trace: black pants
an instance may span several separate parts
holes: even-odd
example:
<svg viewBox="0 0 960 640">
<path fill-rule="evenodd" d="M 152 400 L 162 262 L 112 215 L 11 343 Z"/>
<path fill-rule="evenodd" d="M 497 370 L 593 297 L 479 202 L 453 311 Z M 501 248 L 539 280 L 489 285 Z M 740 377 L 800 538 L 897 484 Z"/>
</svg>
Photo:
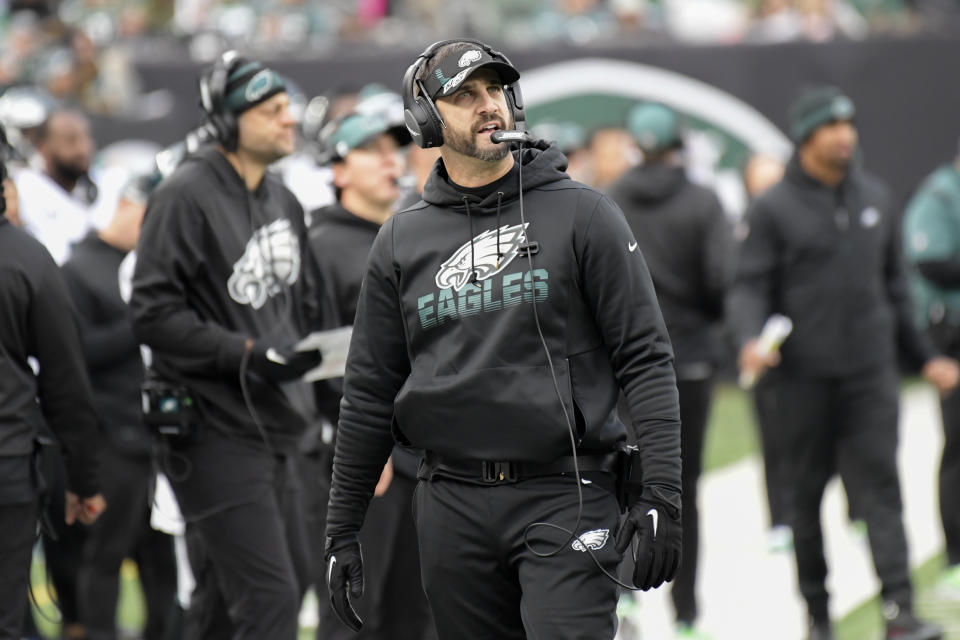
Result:
<svg viewBox="0 0 960 640">
<path fill-rule="evenodd" d="M 621 559 L 613 544 L 620 510 L 613 495 L 595 482 L 583 486 L 583 515 L 577 527 L 577 497 L 574 479 L 557 476 L 530 479 L 507 485 L 482 486 L 441 479 L 419 482 L 414 501 L 424 586 L 434 615 L 440 640 L 610 640 L 616 632 L 617 586 L 599 570 L 595 560 L 613 576 Z M 550 523 L 582 535 L 589 532 L 594 548 L 592 554 L 570 542 L 569 534 L 549 526 L 527 527 L 536 522 Z M 540 553 L 558 552 L 550 557 L 539 557 L 524 545 L 525 531 L 531 548 Z"/>
<path fill-rule="evenodd" d="M 780 419 L 781 413 L 777 396 L 777 372 L 771 372 L 760 379 L 753 391 L 755 414 L 760 435 L 763 458 L 766 490 L 771 526 L 789 525 L 791 518 L 789 514 L 791 497 L 789 464 L 791 459 L 791 453 L 788 448 L 787 434 L 782 427 Z"/>
<path fill-rule="evenodd" d="M 64 520 L 65 508 L 66 473 L 59 447 L 49 447 L 44 455 L 51 456 L 50 467 L 55 470 L 46 507 L 46 513 L 52 530 L 51 534 L 44 530 L 42 537 L 45 560 L 50 579 L 56 593 L 57 603 L 64 626 L 80 623 L 80 612 L 78 579 L 83 553 L 89 534 L 88 527 L 78 522 L 68 526 Z"/>
<path fill-rule="evenodd" d="M 101 489 L 109 507 L 90 528 L 78 577 L 81 619 L 91 640 L 113 640 L 116 636 L 116 613 L 119 591 L 119 571 L 124 558 L 132 557 L 137 563 L 147 611 L 144 640 L 159 640 L 163 637 L 165 624 L 175 600 L 177 575 L 172 537 L 149 526 L 152 497 L 153 467 L 148 456 L 125 454 L 108 445 L 102 448 L 100 459 Z"/>
<path fill-rule="evenodd" d="M 683 519 L 682 542 L 683 555 L 680 569 L 673 582 L 671 593 L 678 622 L 692 625 L 697 617 L 696 584 L 699 549 L 699 519 L 697 501 L 698 480 L 702 470 L 703 447 L 713 387 L 712 379 L 700 380 L 678 380 L 681 426 L 682 468 L 682 515 Z"/>
<path fill-rule="evenodd" d="M 944 435 L 944 444 L 939 473 L 939 494 L 940 512 L 945 536 L 947 559 L 950 565 L 960 564 L 960 502 L 957 498 L 957 491 L 960 486 L 960 392 L 955 391 L 941 400 Z"/>
<path fill-rule="evenodd" d="M 294 457 L 270 455 L 261 445 L 219 440 L 189 445 L 173 452 L 181 468 L 168 471 L 178 501 L 188 523 L 188 540 L 191 564 L 196 573 L 197 584 L 187 617 L 187 638 L 231 637 L 235 640 L 258 639 L 295 640 L 298 632 L 298 616 L 310 564 L 302 513 L 299 478 Z"/>
<path fill-rule="evenodd" d="M 36 501 L 23 504 L 0 506 L 0 640 L 14 640 L 20 638 L 27 604 L 30 567 L 33 546 L 36 539 L 38 505 Z"/>
<path fill-rule="evenodd" d="M 336 617 L 329 605 L 328 591 L 324 585 L 320 588 L 320 619 L 316 636 L 317 640 L 428 640 L 436 637 L 433 621 L 422 585 L 417 537 L 412 515 L 411 502 L 418 481 L 395 474 L 391 485 L 383 495 L 372 499 L 360 532 L 364 563 L 364 595 L 355 603 L 359 615 L 364 621 L 363 629 L 354 635 Z"/>
<path fill-rule="evenodd" d="M 838 470 L 843 480 L 852 506 L 866 522 L 874 565 L 882 585 L 881 596 L 906 607 L 912 606 L 912 593 L 909 575 L 906 540 L 902 520 L 902 505 L 897 467 L 899 380 L 893 367 L 881 367 L 858 375 L 839 378 L 814 378 L 784 375 L 779 389 L 782 427 L 787 431 L 792 457 L 793 532 L 800 590 L 813 617 L 825 621 L 828 616 L 826 580 L 827 569 L 824 554 L 820 510 L 825 485 Z"/>
</svg>

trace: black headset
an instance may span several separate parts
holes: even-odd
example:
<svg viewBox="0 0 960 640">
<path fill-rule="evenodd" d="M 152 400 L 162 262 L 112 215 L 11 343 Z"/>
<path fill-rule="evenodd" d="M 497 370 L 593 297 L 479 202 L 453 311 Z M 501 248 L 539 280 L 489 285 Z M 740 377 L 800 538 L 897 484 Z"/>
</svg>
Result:
<svg viewBox="0 0 960 640">
<path fill-rule="evenodd" d="M 417 77 L 421 69 L 436 53 L 438 49 L 447 44 L 462 43 L 474 44 L 486 51 L 491 57 L 512 67 L 512 63 L 505 55 L 482 42 L 467 38 L 459 38 L 439 41 L 429 46 L 408 69 L 403 77 L 402 95 L 404 107 L 404 121 L 415 143 L 421 148 L 442 147 L 444 123 L 435 103 L 426 90 L 421 79 Z M 518 81 L 503 86 L 507 102 L 513 116 L 515 129 L 523 131 L 525 119 L 523 98 Z"/>
<path fill-rule="evenodd" d="M 240 58 L 238 51 L 230 50 L 222 54 L 210 70 L 202 74 L 199 79 L 200 106 L 204 113 L 214 136 L 228 151 L 235 151 L 238 143 L 238 128 L 236 115 L 224 106 L 227 83 L 230 75 Z"/>
</svg>

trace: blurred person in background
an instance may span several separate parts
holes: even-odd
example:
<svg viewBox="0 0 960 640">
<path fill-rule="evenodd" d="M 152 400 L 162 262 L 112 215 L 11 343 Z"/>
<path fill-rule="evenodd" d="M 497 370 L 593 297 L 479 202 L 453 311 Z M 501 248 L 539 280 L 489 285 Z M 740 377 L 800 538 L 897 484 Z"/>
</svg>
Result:
<svg viewBox="0 0 960 640">
<path fill-rule="evenodd" d="M 53 260 L 41 244 L 7 220 L 2 211 L 6 201 L 0 197 L 0 372 L 0 487 L 0 638 L 20 638 L 26 610 L 31 558 L 36 538 L 37 521 L 44 519 L 41 503 L 45 493 L 56 489 L 44 485 L 40 470 L 49 460 L 41 459 L 54 442 L 42 440 L 41 428 L 45 423 L 65 453 L 66 477 L 60 511 L 52 515 L 69 526 L 78 521 L 89 526 L 107 507 L 99 488 L 96 457 L 99 439 L 99 427 L 86 371 L 79 333 L 67 289 Z M 35 358 L 40 367 L 36 373 L 27 359 Z M 6 176 L 5 166 L 0 161 L 0 179 Z M 64 637 L 72 637 L 66 628 Z"/>
<path fill-rule="evenodd" d="M 535 138 L 548 140 L 554 142 L 567 159 L 568 165 L 565 171 L 571 179 L 586 184 L 590 178 L 590 155 L 586 147 L 587 137 L 584 128 L 576 122 L 568 121 L 556 122 L 552 121 L 538 122 L 531 130 L 531 135 Z"/>
<path fill-rule="evenodd" d="M 37 151 L 43 162 L 43 170 L 25 168 L 14 175 L 20 199 L 20 215 L 24 228 L 44 245 L 58 264 L 63 264 L 69 256 L 73 244 L 81 240 L 92 227 L 91 208 L 98 199 L 99 189 L 90 174 L 95 146 L 88 119 L 80 110 L 61 108 L 51 112 L 37 133 Z"/>
<path fill-rule="evenodd" d="M 721 327 L 724 316 L 724 299 L 732 279 L 733 259 L 733 234 L 716 193 L 689 181 L 684 163 L 683 127 L 678 114 L 665 104 L 649 103 L 636 106 L 628 115 L 627 126 L 643 155 L 642 162 L 628 170 L 607 192 L 621 208 L 637 242 L 631 248 L 639 248 L 649 268 L 660 307 L 673 346 L 680 405 L 682 465 L 683 561 L 670 589 L 676 613 L 676 638 L 699 639 L 707 637 L 695 627 L 698 615 L 696 593 L 699 547 L 698 482 L 702 466 L 703 447 L 716 371 L 724 364 Z"/>
<path fill-rule="evenodd" d="M 326 141 L 338 203 L 313 213 L 310 240 L 327 296 L 331 299 L 332 316 L 327 322 L 332 328 L 353 325 L 368 254 L 383 223 L 393 214 L 400 191 L 398 184 L 404 173 L 402 149 L 410 143 L 410 134 L 400 121 L 391 120 L 381 111 L 360 111 L 343 116 L 331 124 Z M 397 445 L 383 471 L 359 536 L 364 549 L 365 589 L 356 607 L 365 625 L 355 635 L 336 618 L 327 598 L 322 598 L 320 622 L 317 629 L 317 640 L 358 638 L 404 640 L 424 640 L 434 636 L 432 618 L 421 584 L 417 536 L 410 507 L 420 456 Z M 318 404 L 327 421 L 336 426 L 338 421 L 343 379 L 316 383 L 323 388 Z M 332 450 L 327 453 L 325 488 L 329 493 Z"/>
<path fill-rule="evenodd" d="M 960 357 L 960 152 L 952 162 L 940 167 L 925 179 L 907 206 L 904 222 L 904 246 L 906 254 L 913 266 L 912 281 L 918 321 L 936 347 L 951 357 Z M 954 598 L 960 598 L 960 504 L 955 493 L 960 485 L 960 394 L 953 392 L 941 397 L 941 406 L 944 440 L 939 476 L 939 505 L 946 546 L 947 567 L 941 579 L 940 587 Z"/>
<path fill-rule="evenodd" d="M 586 183 L 599 190 L 605 190 L 618 180 L 638 159 L 638 152 L 632 136 L 628 131 L 620 127 L 611 127 L 605 126 L 593 130 L 589 136 L 586 145 L 590 163 L 589 173 L 584 172 L 584 177 L 590 178 Z"/>
<path fill-rule="evenodd" d="M 790 121 L 795 150 L 782 180 L 755 199 L 746 219 L 749 229 L 741 248 L 736 281 L 728 305 L 740 348 L 739 369 L 757 376 L 776 366 L 779 424 L 789 442 L 792 528 L 800 591 L 809 610 L 809 640 L 832 640 L 820 506 L 827 481 L 839 471 L 852 507 L 865 520 L 876 573 L 880 581 L 887 640 L 935 640 L 943 637 L 941 628 L 915 618 L 897 465 L 899 384 L 898 351 L 942 392 L 955 388 L 960 372 L 956 361 L 938 355 L 916 328 L 900 244 L 899 228 L 886 187 L 856 164 L 858 138 L 853 101 L 836 88 L 824 87 L 805 92 L 790 109 Z M 766 320 L 774 312 L 791 318 L 794 329 L 777 354 L 761 350 L 757 339 Z"/>
<path fill-rule="evenodd" d="M 787 473 L 789 452 L 783 431 L 780 427 L 776 395 L 775 372 L 771 372 L 757 380 L 752 390 L 755 414 L 759 430 L 763 455 L 765 482 L 770 522 L 770 529 L 768 533 L 768 548 L 772 551 L 788 551 L 792 549 L 793 539 L 789 513 L 790 479 Z M 782 179 L 785 167 L 783 162 L 776 158 L 762 154 L 753 154 L 744 165 L 743 175 L 744 187 L 750 204 L 763 193 Z M 738 232 L 746 234 L 748 230 L 744 215 L 737 227 Z"/>
<path fill-rule="evenodd" d="M 151 380 L 190 399 L 194 415 L 174 416 L 168 425 L 179 434 L 163 438 L 165 469 L 186 522 L 188 551 L 197 582 L 191 601 L 184 637 L 295 640 L 298 632 L 298 614 L 308 579 L 310 562 L 302 511 L 296 449 L 306 421 L 282 385 L 296 380 L 320 363 L 320 353 L 295 350 L 302 336 L 321 325 L 316 305 L 322 299 L 308 245 L 302 206 L 266 167 L 295 150 L 295 126 L 284 79 L 266 66 L 228 51 L 200 76 L 201 107 L 217 141 L 188 157 L 151 195 L 139 240 L 130 304 L 136 338 L 152 350 Z"/>
<path fill-rule="evenodd" d="M 160 176 L 142 175 L 133 178 L 120 199 L 113 219 L 102 231 L 92 232 L 79 243 L 61 270 L 77 312 L 85 358 L 94 394 L 94 402 L 106 433 L 99 454 L 101 486 L 106 499 L 112 508 L 91 528 L 84 546 L 78 576 L 80 619 L 89 640 L 115 640 L 120 568 L 125 557 L 135 559 L 146 606 L 145 640 L 161 640 L 174 601 L 176 574 L 172 537 L 150 528 L 150 515 L 154 471 L 150 435 L 142 421 L 140 387 L 144 377 L 140 346 L 135 338 L 128 309 L 121 297 L 121 262 L 136 246 L 147 198 Z"/>
</svg>

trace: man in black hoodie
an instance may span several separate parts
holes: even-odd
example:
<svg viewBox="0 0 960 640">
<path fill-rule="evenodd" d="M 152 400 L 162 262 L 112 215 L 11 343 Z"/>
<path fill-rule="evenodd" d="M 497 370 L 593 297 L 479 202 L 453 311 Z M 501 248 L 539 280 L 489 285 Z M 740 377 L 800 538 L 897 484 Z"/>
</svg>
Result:
<svg viewBox="0 0 960 640">
<path fill-rule="evenodd" d="M 382 113 L 364 113 L 359 109 L 336 122 L 326 141 L 338 203 L 312 213 L 313 223 L 309 231 L 311 245 L 327 295 L 333 297 L 331 325 L 337 327 L 353 324 L 367 257 L 381 226 L 394 212 L 393 207 L 400 193 L 397 183 L 405 171 L 400 149 L 410 143 L 410 135 L 402 124 L 394 124 Z M 317 640 L 357 638 L 404 640 L 425 640 L 433 635 L 433 625 L 421 584 L 416 534 L 410 508 L 420 456 L 396 446 L 382 474 L 360 535 L 365 553 L 366 580 L 364 597 L 358 602 L 358 612 L 366 622 L 361 632 L 353 634 L 337 620 L 329 606 L 322 606 Z M 318 402 L 325 419 L 336 425 L 342 390 L 342 378 L 322 384 L 333 402 Z M 325 481 L 328 495 L 330 476 Z"/>
<path fill-rule="evenodd" d="M 643 154 L 643 161 L 612 186 L 609 195 L 622 208 L 639 247 L 649 267 L 654 286 L 675 353 L 680 405 L 682 462 L 683 563 L 672 588 L 679 638 L 697 638 L 694 626 L 697 617 L 696 586 L 698 539 L 697 483 L 702 466 L 702 453 L 715 372 L 722 363 L 721 325 L 724 299 L 732 278 L 733 237 L 720 202 L 712 190 L 690 183 L 682 159 L 683 138 L 678 114 L 665 105 L 652 103 L 636 106 L 628 116 L 627 125 Z"/>
<path fill-rule="evenodd" d="M 800 590 L 809 610 L 811 640 L 831 640 L 820 508 L 825 485 L 834 473 L 841 473 L 852 508 L 865 519 L 875 566 L 880 581 L 888 640 L 933 640 L 941 637 L 941 629 L 914 618 L 896 455 L 898 436 L 898 388 L 897 350 L 943 392 L 957 385 L 957 362 L 936 356 L 915 326 L 895 215 L 886 188 L 855 163 L 857 140 L 852 100 L 830 87 L 806 92 L 791 109 L 792 135 L 797 147 L 782 180 L 755 200 L 747 214 L 748 234 L 743 243 L 736 278 L 728 307 L 741 344 L 740 369 L 756 375 L 777 364 L 778 413 L 791 455 L 791 514 Z M 793 321 L 793 330 L 777 356 L 759 347 L 757 336 L 770 313 L 782 313 Z"/>
<path fill-rule="evenodd" d="M 41 426 L 46 422 L 63 448 L 66 471 L 65 523 L 93 523 L 106 506 L 98 487 L 96 456 L 99 428 L 83 358 L 79 332 L 65 284 L 52 257 L 39 242 L 9 222 L 4 215 L 5 201 L 0 191 L 0 638 L 19 638 L 27 600 L 31 556 L 36 538 L 41 477 L 34 456 Z M 6 177 L 6 167 L 0 159 L 0 186 Z M 29 361 L 32 356 L 40 366 L 36 374 Z M 0 149 L 7 143 L 0 127 Z"/>
<path fill-rule="evenodd" d="M 140 385 L 143 380 L 143 362 L 122 291 L 129 291 L 129 272 L 122 272 L 121 265 L 136 245 L 148 195 L 159 179 L 159 173 L 133 177 L 123 189 L 114 217 L 103 230 L 91 233 L 76 246 L 61 270 L 78 313 L 86 363 L 105 434 L 99 457 L 104 495 L 112 507 L 91 529 L 86 541 L 78 573 L 80 619 L 90 640 L 113 640 L 117 635 L 116 625 L 120 568 L 125 557 L 135 559 L 143 588 L 147 612 L 144 640 L 161 640 L 174 600 L 177 584 L 173 538 L 149 526 L 155 476 L 150 435 L 143 421 L 140 406 Z"/>
<path fill-rule="evenodd" d="M 191 601 L 188 626 L 211 613 L 214 591 L 221 590 L 235 638 L 296 638 L 299 607 L 309 566 L 294 453 L 304 422 L 280 384 L 296 379 L 319 362 L 319 355 L 295 352 L 294 345 L 305 332 L 319 324 L 318 313 L 307 304 L 319 299 L 301 206 L 279 180 L 266 172 L 268 165 L 294 150 L 294 124 L 283 79 L 272 70 L 227 53 L 201 81 L 202 105 L 217 136 L 217 144 L 196 152 L 156 189 L 148 205 L 138 246 L 131 303 L 136 337 L 153 351 L 152 371 L 158 379 L 186 390 L 198 415 L 191 433 L 169 441 L 164 465 L 187 524 L 187 538 L 201 542 L 190 549 L 193 569 L 206 568 Z M 222 626 L 202 631 L 203 637 L 226 633 Z"/>
<path fill-rule="evenodd" d="M 517 71 L 503 55 L 476 41 L 456 41 L 433 44 L 409 69 L 404 80 L 406 123 L 419 146 L 440 146 L 441 157 L 427 183 L 423 201 L 387 220 L 374 242 L 361 291 L 344 382 L 328 516 L 326 548 L 328 584 L 335 611 L 353 629 L 361 625 L 349 602 L 364 590 L 358 530 L 395 439 L 426 451 L 414 500 L 423 582 L 440 638 L 613 638 L 616 626 L 617 586 L 610 577 L 633 540 L 638 569 L 633 580 L 642 590 L 658 586 L 676 573 L 680 548 L 680 442 L 677 393 L 670 345 L 646 266 L 620 210 L 608 198 L 567 178 L 565 157 L 543 142 L 513 153 L 491 134 L 512 128 L 523 116 Z M 612 462 L 629 433 L 613 411 L 621 388 L 627 397 L 639 451 L 642 494 L 632 495 L 624 528 L 616 532 L 619 513 Z"/>
</svg>

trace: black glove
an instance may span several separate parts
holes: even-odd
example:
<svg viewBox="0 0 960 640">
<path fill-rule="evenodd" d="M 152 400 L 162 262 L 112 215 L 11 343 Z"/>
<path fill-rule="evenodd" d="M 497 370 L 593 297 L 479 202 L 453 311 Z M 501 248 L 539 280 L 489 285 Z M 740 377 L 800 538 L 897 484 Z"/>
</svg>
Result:
<svg viewBox="0 0 960 640">
<path fill-rule="evenodd" d="M 627 550 L 635 534 L 637 542 L 634 558 L 633 585 L 645 592 L 673 579 L 680 567 L 682 547 L 681 537 L 682 531 L 678 494 L 658 488 L 644 490 L 640 498 L 630 507 L 627 516 L 616 537 L 616 550 L 622 554 Z"/>
<path fill-rule="evenodd" d="M 357 535 L 345 535 L 334 537 L 327 537 L 325 545 L 326 577 L 332 608 L 342 623 L 355 632 L 359 632 L 363 624 L 350 600 L 361 597 L 364 589 L 361 546 Z"/>
<path fill-rule="evenodd" d="M 252 346 L 250 357 L 250 369 L 254 371 L 267 381 L 277 383 L 283 383 L 300 378 L 308 371 L 318 366 L 322 360 L 322 356 L 319 350 L 303 351 L 296 351 L 292 346 L 286 347 L 275 347 L 257 340 Z"/>
</svg>

